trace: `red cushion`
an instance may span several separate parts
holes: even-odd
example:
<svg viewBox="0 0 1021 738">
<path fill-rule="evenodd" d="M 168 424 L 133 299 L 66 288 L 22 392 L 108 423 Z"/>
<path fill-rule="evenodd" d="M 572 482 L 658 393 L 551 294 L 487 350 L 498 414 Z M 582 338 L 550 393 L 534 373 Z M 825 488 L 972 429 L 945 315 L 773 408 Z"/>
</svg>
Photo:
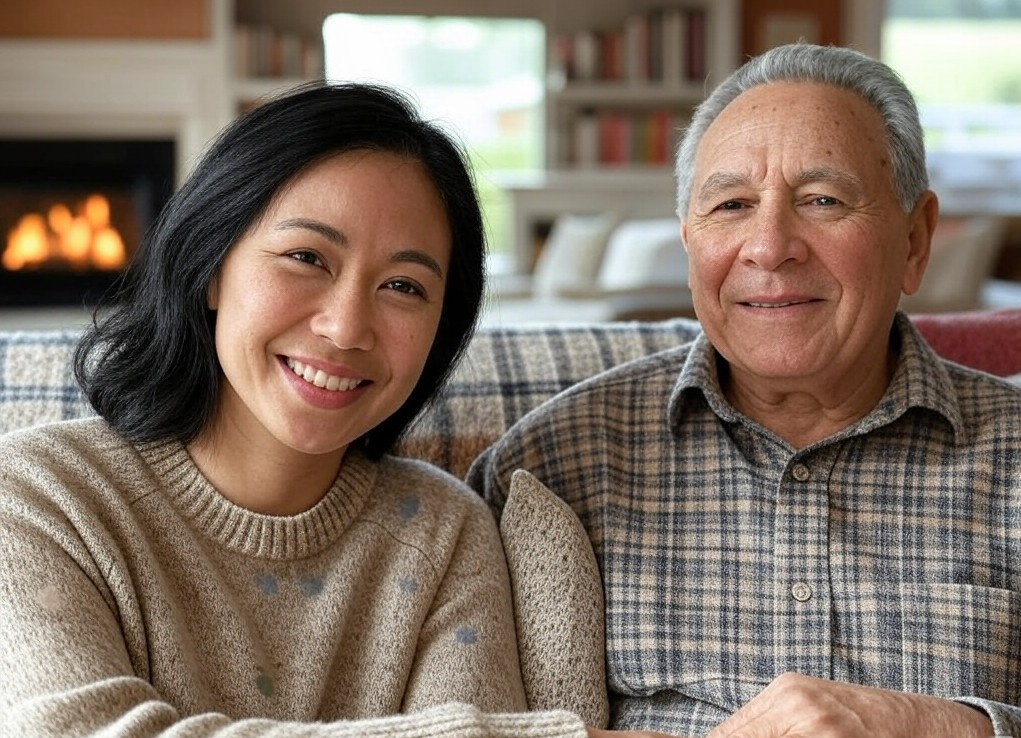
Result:
<svg viewBox="0 0 1021 738">
<path fill-rule="evenodd" d="M 920 314 L 911 315 L 911 319 L 935 351 L 949 360 L 999 376 L 1006 376 L 1021 373 L 1021 308 L 1004 308 L 969 312 Z"/>
</svg>

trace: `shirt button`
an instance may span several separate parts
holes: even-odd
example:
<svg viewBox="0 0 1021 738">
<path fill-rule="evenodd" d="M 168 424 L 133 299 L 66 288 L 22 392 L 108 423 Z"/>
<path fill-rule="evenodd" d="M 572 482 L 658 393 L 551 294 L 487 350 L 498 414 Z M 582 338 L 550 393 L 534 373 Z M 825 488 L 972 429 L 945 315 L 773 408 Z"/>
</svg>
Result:
<svg viewBox="0 0 1021 738">
<path fill-rule="evenodd" d="M 807 466 L 799 463 L 793 467 L 792 472 L 794 479 L 800 482 L 804 482 L 808 480 L 810 476 L 810 472 Z"/>
<path fill-rule="evenodd" d="M 791 586 L 791 593 L 795 600 L 802 602 L 808 601 L 812 595 L 812 589 L 810 585 L 804 582 L 797 582 Z"/>
</svg>

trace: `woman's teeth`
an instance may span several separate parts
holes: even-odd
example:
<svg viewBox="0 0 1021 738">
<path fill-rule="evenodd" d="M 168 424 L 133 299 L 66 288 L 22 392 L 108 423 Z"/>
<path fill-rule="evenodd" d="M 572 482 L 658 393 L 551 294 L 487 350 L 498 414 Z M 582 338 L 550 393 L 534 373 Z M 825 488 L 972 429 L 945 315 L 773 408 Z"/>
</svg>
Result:
<svg viewBox="0 0 1021 738">
<path fill-rule="evenodd" d="M 330 391 L 349 391 L 360 385 L 362 380 L 351 378 L 346 378 L 330 375 L 320 370 L 288 357 L 286 361 L 288 367 L 298 376 L 317 387 L 326 389 Z"/>
</svg>

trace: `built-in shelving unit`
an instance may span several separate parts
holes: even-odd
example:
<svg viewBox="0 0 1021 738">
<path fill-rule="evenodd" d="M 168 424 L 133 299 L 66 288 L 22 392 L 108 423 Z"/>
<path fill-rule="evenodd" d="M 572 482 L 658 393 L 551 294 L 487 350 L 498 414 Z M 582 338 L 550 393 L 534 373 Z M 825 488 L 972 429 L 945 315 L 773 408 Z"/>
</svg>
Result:
<svg viewBox="0 0 1021 738">
<path fill-rule="evenodd" d="M 243 22 L 233 17 L 231 27 L 232 73 L 234 101 L 238 110 L 243 110 L 267 96 L 309 80 L 323 77 L 323 49 L 321 36 L 277 28 L 269 22 Z"/>
<path fill-rule="evenodd" d="M 541 176 L 507 186 L 514 208 L 514 270 L 529 271 L 549 223 L 559 213 L 591 214 L 612 211 L 623 217 L 669 217 L 674 213 L 673 156 L 679 135 L 706 94 L 735 69 L 740 61 L 741 0 L 662 0 L 643 3 L 625 0 L 608 0 L 586 15 L 548 20 L 549 56 L 547 94 L 546 172 Z"/>
<path fill-rule="evenodd" d="M 217 13 L 221 15 L 222 37 L 216 41 L 221 47 L 228 78 L 233 109 L 236 114 L 266 98 L 294 86 L 323 76 L 323 55 L 322 38 L 319 25 L 310 25 L 300 18 L 280 14 L 279 9 L 258 0 L 211 0 Z"/>
<path fill-rule="evenodd" d="M 550 170 L 645 168 L 668 169 L 679 131 L 687 124 L 692 111 L 710 88 L 737 67 L 740 12 L 738 0 L 664 0 L 664 4 L 635 9 L 634 4 L 620 4 L 613 16 L 604 15 L 605 22 L 597 26 L 550 28 L 547 100 L 547 163 Z"/>
</svg>

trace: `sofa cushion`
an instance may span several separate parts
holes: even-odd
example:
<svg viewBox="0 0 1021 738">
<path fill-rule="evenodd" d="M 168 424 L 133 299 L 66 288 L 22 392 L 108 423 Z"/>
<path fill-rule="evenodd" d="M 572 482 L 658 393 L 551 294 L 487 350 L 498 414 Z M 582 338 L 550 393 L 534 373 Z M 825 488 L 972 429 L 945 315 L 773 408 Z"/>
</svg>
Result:
<svg viewBox="0 0 1021 738">
<path fill-rule="evenodd" d="M 1006 377 L 1021 373 L 1021 308 L 1003 308 L 1005 309 L 949 313 L 916 314 L 912 316 L 915 325 L 938 354 L 949 360 L 999 376 Z"/>
<path fill-rule="evenodd" d="M 522 415 L 561 390 L 614 365 L 683 343 L 698 334 L 698 324 L 688 319 L 646 323 L 595 323 L 580 325 L 515 327 L 483 329 L 476 335 L 450 382 L 409 430 L 397 448 L 398 453 L 428 460 L 462 477 L 472 461 Z M 78 333 L 72 331 L 0 332 L 0 432 L 50 421 L 80 417 L 94 413 L 73 380 L 70 363 Z"/>
<path fill-rule="evenodd" d="M 563 389 L 615 365 L 690 341 L 701 330 L 694 320 L 679 318 L 665 321 L 568 325 L 522 326 L 484 329 L 475 336 L 464 358 L 448 384 L 399 444 L 398 453 L 429 460 L 459 476 L 464 476 L 472 461 L 524 414 Z"/>
<path fill-rule="evenodd" d="M 0 432 L 42 423 L 80 417 L 93 413 L 74 381 L 70 366 L 72 353 L 79 334 L 75 330 L 60 331 L 32 331 L 0 333 Z"/>
<path fill-rule="evenodd" d="M 608 724 L 609 710 L 605 675 L 604 604 L 601 578 L 594 553 L 586 531 L 571 508 L 526 470 L 516 470 L 512 476 L 509 493 L 500 520 L 500 530 L 510 574 L 522 672 L 529 709 L 538 710 L 566 709 L 580 715 L 587 725 L 603 728 Z"/>
</svg>

